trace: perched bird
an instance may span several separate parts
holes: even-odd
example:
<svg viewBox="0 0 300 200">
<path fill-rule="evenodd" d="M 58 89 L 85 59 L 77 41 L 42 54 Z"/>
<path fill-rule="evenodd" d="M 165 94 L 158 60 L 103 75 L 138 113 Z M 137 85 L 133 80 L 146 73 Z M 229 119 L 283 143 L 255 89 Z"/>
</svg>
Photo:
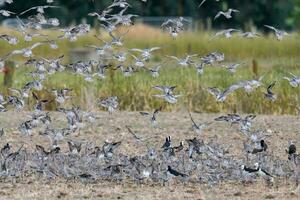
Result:
<svg viewBox="0 0 300 200">
<path fill-rule="evenodd" d="M 241 169 L 245 171 L 245 172 L 252 173 L 257 173 L 259 169 L 255 168 L 251 168 L 244 166 L 246 165 L 241 165 Z"/>
<path fill-rule="evenodd" d="M 165 150 L 170 148 L 172 144 L 171 142 L 171 138 L 169 135 L 167 138 L 166 136 L 165 142 L 161 148 Z"/>
<path fill-rule="evenodd" d="M 274 176 L 273 176 L 268 172 L 260 167 L 259 163 L 255 163 L 256 170 L 258 170 L 257 173 L 258 175 L 271 182 L 274 182 Z"/>
<path fill-rule="evenodd" d="M 254 148 L 251 153 L 254 154 L 267 151 L 268 147 L 268 146 L 265 142 L 264 140 L 260 140 L 260 141 L 259 145 L 260 144 L 259 148 Z"/>
<path fill-rule="evenodd" d="M 294 161 L 295 161 L 295 159 L 297 155 L 296 152 L 297 154 L 297 149 L 295 144 L 293 143 L 291 143 L 288 148 L 287 150 L 286 148 L 286 152 L 288 155 L 288 159 Z"/>
<path fill-rule="evenodd" d="M 175 152 L 179 152 L 183 150 L 184 148 L 184 141 L 181 141 L 179 145 L 180 146 L 176 146 L 172 148 L 175 150 Z"/>
</svg>

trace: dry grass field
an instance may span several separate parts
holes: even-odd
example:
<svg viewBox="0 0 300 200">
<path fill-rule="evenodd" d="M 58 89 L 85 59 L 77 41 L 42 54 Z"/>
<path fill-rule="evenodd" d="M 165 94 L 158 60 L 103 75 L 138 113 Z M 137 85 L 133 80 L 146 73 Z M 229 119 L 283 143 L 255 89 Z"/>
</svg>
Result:
<svg viewBox="0 0 300 200">
<path fill-rule="evenodd" d="M 148 182 L 138 184 L 129 180 L 120 183 L 104 181 L 85 184 L 78 181 L 67 181 L 63 179 L 48 180 L 40 176 L 33 175 L 17 180 L 1 180 L 0 185 L 0 191 L 1 199 L 121 199 L 204 199 L 300 199 L 300 188 L 296 189 L 294 183 L 286 180 L 280 180 L 276 179 L 273 187 L 269 187 L 264 180 L 259 178 L 253 183 L 245 184 L 237 182 L 233 183 L 225 182 L 212 187 L 195 182 L 182 183 L 178 180 L 174 179 L 165 185 Z M 111 117 L 106 113 L 95 113 L 99 118 L 94 126 L 90 127 L 88 125 L 76 135 L 71 138 L 88 142 L 92 141 L 98 145 L 102 145 L 105 140 L 114 141 L 123 141 L 118 152 L 132 155 L 142 154 L 146 152 L 146 148 L 136 143 L 124 126 L 128 125 L 141 136 L 151 137 L 150 144 L 159 149 L 163 143 L 165 137 L 169 135 L 172 137 L 174 144 L 179 144 L 180 141 L 196 136 L 190 128 L 191 124 L 188 114 L 182 111 L 177 113 L 160 113 L 158 116 L 159 123 L 157 128 L 150 127 L 149 122 L 138 113 L 134 112 L 117 112 Z M 300 121 L 298 116 L 258 116 L 254 121 L 253 130 L 261 129 L 266 130 L 267 137 L 266 141 L 269 146 L 269 152 L 283 159 L 288 159 L 284 151 L 290 140 L 298 141 L 297 146 L 299 146 L 300 136 L 299 132 L 300 128 Z M 0 125 L 7 131 L 0 141 L 1 146 L 8 142 L 12 144 L 13 149 L 17 149 L 23 144 L 26 149 L 33 150 L 36 144 L 40 144 L 46 147 L 49 147 L 49 142 L 43 137 L 39 135 L 37 130 L 30 136 L 25 137 L 20 135 L 18 131 L 13 129 L 21 122 L 25 120 L 28 113 L 19 113 L 10 112 L 0 115 Z M 243 140 L 243 136 L 238 132 L 236 127 L 223 123 L 214 122 L 206 128 L 201 138 L 206 142 L 214 140 L 222 146 L 228 148 L 228 152 L 238 158 L 242 158 Z M 198 114 L 194 113 L 193 116 L 197 122 L 210 122 L 219 115 L 215 114 Z M 55 126 L 64 126 L 65 120 L 62 114 L 56 113 L 51 113 Z M 63 152 L 67 151 L 65 142 L 62 141 L 60 145 Z"/>
</svg>

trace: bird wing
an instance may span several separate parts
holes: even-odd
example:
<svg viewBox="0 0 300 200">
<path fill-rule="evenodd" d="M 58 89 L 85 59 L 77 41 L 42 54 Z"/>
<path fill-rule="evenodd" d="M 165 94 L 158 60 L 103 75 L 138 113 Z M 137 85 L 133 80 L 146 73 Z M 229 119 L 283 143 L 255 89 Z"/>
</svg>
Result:
<svg viewBox="0 0 300 200">
<path fill-rule="evenodd" d="M 229 94 L 242 87 L 240 84 L 234 84 L 232 85 L 223 92 L 224 96 L 228 95 Z"/>
<path fill-rule="evenodd" d="M 159 90 L 164 91 L 164 88 L 161 86 L 154 86 L 153 89 L 155 89 Z"/>
<path fill-rule="evenodd" d="M 204 0 L 199 4 L 198 8 L 199 8 L 207 1 L 205 0 Z"/>
<path fill-rule="evenodd" d="M 140 140 L 142 139 L 136 135 L 131 129 L 129 126 L 126 126 L 126 127 L 130 134 L 132 134 L 135 139 Z"/>
<path fill-rule="evenodd" d="M 135 48 L 129 50 L 133 51 L 142 52 L 143 52 L 143 50 Z"/>
<path fill-rule="evenodd" d="M 37 8 L 37 6 L 33 7 L 32 7 L 20 13 L 19 16 L 20 16 L 28 12 Z"/>
<path fill-rule="evenodd" d="M 30 47 L 31 50 L 45 43 L 39 42 L 38 42 L 34 44 Z"/>
<path fill-rule="evenodd" d="M 161 49 L 161 47 L 154 47 L 152 48 L 149 49 L 150 52 Z"/>
<path fill-rule="evenodd" d="M 219 11 L 214 18 L 215 21 L 217 18 L 218 18 L 222 15 L 224 15 L 224 13 L 225 12 Z"/>
<path fill-rule="evenodd" d="M 272 26 L 267 25 L 263 25 L 266 27 L 270 29 L 275 31 L 276 33 L 277 31 L 277 29 Z"/>
<path fill-rule="evenodd" d="M 39 98 L 35 92 L 32 92 L 32 94 L 35 100 L 38 101 L 39 99 Z"/>
<path fill-rule="evenodd" d="M 100 15 L 98 13 L 94 12 L 90 13 L 88 13 L 88 16 L 93 16 L 91 17 L 95 16 L 100 17 Z"/>
<path fill-rule="evenodd" d="M 164 23 L 160 26 L 163 27 L 169 24 L 169 23 L 173 23 L 173 20 L 169 19 L 164 22 L 162 22 Z"/>
<path fill-rule="evenodd" d="M 268 93 L 272 93 L 272 91 L 271 91 L 274 86 L 275 86 L 276 82 L 276 81 L 272 83 L 267 87 L 267 89 Z"/>
<path fill-rule="evenodd" d="M 166 57 L 172 58 L 178 61 L 180 61 L 180 59 L 175 56 L 168 56 Z"/>
<path fill-rule="evenodd" d="M 162 109 L 162 106 L 158 107 L 160 108 L 155 109 L 154 113 L 152 114 L 154 115 L 158 114 L 158 111 L 159 113 Z"/>
<path fill-rule="evenodd" d="M 191 120 L 193 124 L 193 125 L 197 126 L 197 125 L 194 120 L 190 112 L 189 111 L 189 115 Z"/>
<path fill-rule="evenodd" d="M 139 113 L 143 116 L 149 116 L 151 114 L 148 112 L 141 112 Z"/>
<path fill-rule="evenodd" d="M 231 12 L 241 12 L 239 10 L 235 9 L 231 9 L 230 8 Z"/>
<path fill-rule="evenodd" d="M 208 88 L 208 92 L 216 97 L 220 94 L 220 90 L 218 88 L 214 87 L 215 88 Z"/>
</svg>

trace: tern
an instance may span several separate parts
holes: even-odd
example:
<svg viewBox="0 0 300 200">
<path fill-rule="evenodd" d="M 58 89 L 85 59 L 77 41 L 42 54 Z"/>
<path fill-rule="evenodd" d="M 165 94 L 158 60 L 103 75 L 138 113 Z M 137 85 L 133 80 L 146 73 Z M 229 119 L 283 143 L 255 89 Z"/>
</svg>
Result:
<svg viewBox="0 0 300 200">
<path fill-rule="evenodd" d="M 266 27 L 274 31 L 277 39 L 279 41 L 283 40 L 284 36 L 289 36 L 289 35 L 286 31 L 280 30 L 277 29 L 272 26 L 267 25 L 263 25 Z"/>
<path fill-rule="evenodd" d="M 225 18 L 229 19 L 232 18 L 232 13 L 235 13 L 240 12 L 238 10 L 234 9 L 230 9 L 232 8 L 228 9 L 228 11 L 224 12 L 223 11 L 219 11 L 215 17 L 214 16 L 214 20 L 215 20 L 221 16 L 222 14 Z"/>
</svg>

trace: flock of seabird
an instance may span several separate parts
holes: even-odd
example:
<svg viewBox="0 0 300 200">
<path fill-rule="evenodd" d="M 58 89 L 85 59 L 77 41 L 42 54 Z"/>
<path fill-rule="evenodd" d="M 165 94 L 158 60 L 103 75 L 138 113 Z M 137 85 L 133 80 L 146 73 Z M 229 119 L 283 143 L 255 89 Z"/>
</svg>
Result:
<svg viewBox="0 0 300 200">
<path fill-rule="evenodd" d="M 284 177 L 299 182 L 299 171 L 300 157 L 297 153 L 296 143 L 292 141 L 287 145 L 286 154 L 286 159 L 281 159 L 269 150 L 267 138 L 264 131 L 252 131 L 252 124 L 255 119 L 256 115 L 248 115 L 244 117 L 237 114 L 227 114 L 214 119 L 215 123 L 222 122 L 227 123 L 231 126 L 237 125 L 241 134 L 244 138 L 244 149 L 239 149 L 245 154 L 244 158 L 237 158 L 228 154 L 227 150 L 214 141 L 203 141 L 202 132 L 212 122 L 197 123 L 190 112 L 191 127 L 195 133 L 196 137 L 187 138 L 176 144 L 169 135 L 163 142 L 160 149 L 155 149 L 151 143 L 151 138 L 145 138 L 136 133 L 130 125 L 123 128 L 132 136 L 132 140 L 145 148 L 145 154 L 131 156 L 118 152 L 123 141 L 107 141 L 98 147 L 95 142 L 84 142 L 75 140 L 72 135 L 99 120 L 94 113 L 82 110 L 79 106 L 68 107 L 67 102 L 73 97 L 72 88 L 45 88 L 43 82 L 48 77 L 64 71 L 82 76 L 86 82 L 93 82 L 97 79 L 105 79 L 107 70 L 120 70 L 127 78 L 142 70 L 149 71 L 152 78 L 158 78 L 162 63 L 149 68 L 153 53 L 160 51 L 161 47 L 152 47 L 144 49 L 135 48 L 124 50 L 123 44 L 124 38 L 128 31 L 117 36 L 116 29 L 122 26 L 128 27 L 133 25 L 133 18 L 138 16 L 124 13 L 132 6 L 125 0 L 116 0 L 100 13 L 96 12 L 89 13 L 89 17 L 95 17 L 109 36 L 112 41 L 105 41 L 102 36 L 96 36 L 103 45 L 91 44 L 86 44 L 87 48 L 93 49 L 99 57 L 99 61 L 91 60 L 86 62 L 82 61 L 68 64 L 62 64 L 63 55 L 55 58 L 35 58 L 33 51 L 44 44 L 53 49 L 59 48 L 57 41 L 62 40 L 76 41 L 78 37 L 88 34 L 91 28 L 89 24 L 81 24 L 59 30 L 59 20 L 55 18 L 47 18 L 44 13 L 48 9 L 60 9 L 53 0 L 48 0 L 46 5 L 32 7 L 18 14 L 5 10 L 0 11 L 3 16 L 16 16 L 20 26 L 19 30 L 27 44 L 34 36 L 42 40 L 25 48 L 14 50 L 1 57 L 0 61 L 3 68 L 5 60 L 13 59 L 18 54 L 29 60 L 23 66 L 34 66 L 34 70 L 24 75 L 31 77 L 32 81 L 27 83 L 21 88 L 9 88 L 10 94 L 6 96 L 0 94 L 0 112 L 6 112 L 10 110 L 23 111 L 29 99 L 35 102 L 31 110 L 30 119 L 26 119 L 19 125 L 18 130 L 22 136 L 30 136 L 36 133 L 49 139 L 49 145 L 45 147 L 37 143 L 34 151 L 30 151 L 23 146 L 17 147 L 8 143 L 1 147 L 0 162 L 0 174 L 1 180 L 35 173 L 52 180 L 58 177 L 89 182 L 104 180 L 116 181 L 131 180 L 138 182 L 149 181 L 166 183 L 175 176 L 181 181 L 186 182 L 195 177 L 198 182 L 213 185 L 225 181 L 240 181 L 249 182 L 253 181 L 258 177 L 265 179 L 269 184 L 273 184 L 275 179 Z M 195 67 L 199 75 L 203 75 L 204 67 L 225 61 L 225 55 L 220 52 L 213 52 L 201 57 L 200 63 L 196 61 L 197 55 L 187 55 L 182 58 L 167 56 L 171 61 L 175 61 L 181 67 Z M 219 102 L 226 102 L 226 97 L 237 90 L 244 90 L 249 95 L 256 89 L 264 85 L 261 78 L 241 81 L 224 90 L 214 87 L 207 89 L 215 98 Z M 171 104 L 175 104 L 183 94 L 176 91 L 177 86 L 165 86 L 157 85 L 151 87 L 158 92 L 154 96 Z M 190 23 L 185 18 L 181 17 L 175 19 L 168 19 L 161 25 L 162 29 L 168 31 L 174 39 L 183 31 L 185 23 Z M 63 114 L 67 121 L 67 126 L 63 128 L 55 128 L 51 112 L 45 111 L 45 106 L 54 100 L 58 107 L 57 111 Z M 116 96 L 109 96 L 97 100 L 98 105 L 106 109 L 113 118 L 121 100 Z M 146 118 L 154 129 L 158 125 L 157 115 L 164 109 L 160 107 L 151 112 L 140 112 L 141 119 Z M 58 29 L 61 33 L 59 37 L 52 39 L 35 31 L 42 29 L 44 25 L 51 26 Z M 275 86 L 276 82 L 268 84 L 264 97 L 271 102 L 276 101 L 277 97 L 272 90 Z M 238 14 L 239 10 L 233 9 L 216 13 L 215 20 L 223 16 L 228 19 L 232 18 L 233 13 Z M 19 38 L 11 35 L 3 34 L 0 38 L 11 45 L 19 44 Z M 284 77 L 292 87 L 298 87 L 300 83 L 300 78 L 292 73 L 290 77 Z M 233 32 L 241 32 L 236 29 L 228 29 L 217 33 L 213 38 L 223 35 L 227 38 L 231 37 Z M 245 63 L 241 62 L 222 66 L 231 73 L 235 73 L 236 69 Z M 266 24 L 266 27 L 274 31 L 278 40 L 289 34 Z M 53 100 L 43 99 L 37 92 L 42 90 L 46 91 L 55 96 Z M 240 35 L 246 38 L 260 37 L 258 33 L 245 32 Z M 67 143 L 69 150 L 64 152 L 59 145 Z M 20 18 L 26 13 L 33 13 L 25 20 Z M 1 129 L 0 134 L 1 138 L 5 134 L 6 130 Z M 14 0 L 5 0 L 7 4 L 12 4 Z M 126 61 L 131 59 L 131 64 L 126 66 Z M 199 7 L 207 1 L 203 0 Z"/>
</svg>

